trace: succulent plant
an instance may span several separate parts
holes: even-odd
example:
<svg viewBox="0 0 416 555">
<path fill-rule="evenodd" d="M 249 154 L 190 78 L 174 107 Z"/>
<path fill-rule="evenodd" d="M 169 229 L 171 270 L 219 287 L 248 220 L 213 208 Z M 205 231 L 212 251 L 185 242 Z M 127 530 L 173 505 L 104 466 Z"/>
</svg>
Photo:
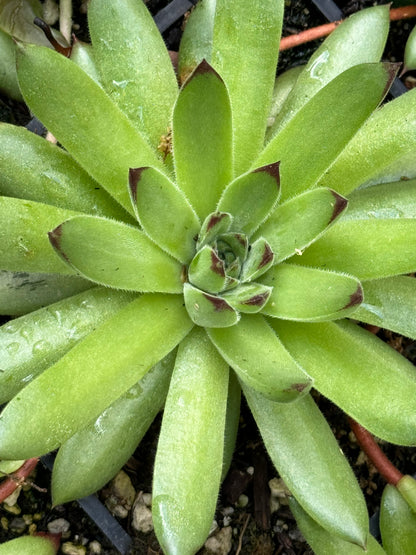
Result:
<svg viewBox="0 0 416 555">
<path fill-rule="evenodd" d="M 416 90 L 380 107 L 399 66 L 380 62 L 388 30 L 388 6 L 375 7 L 358 13 L 337 28 L 301 70 L 275 80 L 283 7 L 282 0 L 202 0 L 189 17 L 179 52 L 179 87 L 169 54 L 142 0 L 92 1 L 88 12 L 92 45 L 73 50 L 72 60 L 42 45 L 19 44 L 17 62 L 19 86 L 26 103 L 59 142 L 57 146 L 19 127 L 0 125 L 0 208 L 2 220 L 0 251 L 0 305 L 3 313 L 17 317 L 1 327 L 0 403 L 8 402 L 0 416 L 0 457 L 5 460 L 27 459 L 59 448 L 52 476 L 52 499 L 59 504 L 96 491 L 127 461 L 161 407 L 165 407 L 154 469 L 153 515 L 156 534 L 166 554 L 195 554 L 209 534 L 221 481 L 229 467 L 237 431 L 241 386 L 273 462 L 296 500 L 292 505 L 335 541 L 370 548 L 367 510 L 361 490 L 326 421 L 310 394 L 313 387 L 378 437 L 402 445 L 416 445 L 416 375 L 412 364 L 356 322 L 367 322 L 416 338 L 416 280 L 403 275 L 416 270 Z"/>
</svg>

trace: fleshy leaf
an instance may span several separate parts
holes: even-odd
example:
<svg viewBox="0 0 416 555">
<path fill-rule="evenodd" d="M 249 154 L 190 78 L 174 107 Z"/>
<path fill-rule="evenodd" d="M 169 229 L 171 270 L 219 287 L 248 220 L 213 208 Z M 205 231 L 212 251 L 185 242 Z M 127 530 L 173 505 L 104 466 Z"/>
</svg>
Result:
<svg viewBox="0 0 416 555">
<path fill-rule="evenodd" d="M 144 137 L 137 132 L 127 118 L 111 100 L 100 86 L 75 64 L 61 55 L 49 49 L 32 45 L 27 45 L 19 48 L 18 61 L 18 73 L 19 83 L 25 100 L 35 114 L 83 168 L 121 204 L 128 210 L 132 211 L 131 205 L 126 185 L 128 169 L 132 167 L 154 166 L 163 169 L 163 165 Z"/>
<path fill-rule="evenodd" d="M 262 147 L 266 128 L 268 112 L 272 96 L 276 70 L 277 55 L 280 39 L 283 15 L 283 3 L 272 0 L 257 2 L 250 0 L 217 0 L 214 24 L 212 55 L 211 62 L 224 80 L 230 95 L 233 112 L 233 135 L 236 176 L 247 171 Z"/>
<path fill-rule="evenodd" d="M 402 445 L 416 445 L 416 377 L 414 366 L 391 347 L 369 332 L 346 320 L 338 323 L 329 322 L 309 324 L 272 319 L 269 322 L 279 335 L 283 343 L 291 354 L 314 379 L 314 387 L 371 432 L 377 436 L 390 442 Z"/>
<path fill-rule="evenodd" d="M 94 288 L 13 320 L 0 327 L 0 358 L 1 362 L 0 383 L 0 404 L 10 399 L 44 370 L 56 362 L 77 343 L 126 304 L 134 299 L 134 294 L 100 288 Z"/>
<path fill-rule="evenodd" d="M 394 486 L 387 484 L 383 492 L 380 511 L 380 528 L 384 547 L 388 555 L 413 555 L 416 542 L 416 515 L 411 509 L 400 493 Z"/>
<path fill-rule="evenodd" d="M 225 327 L 232 326 L 238 322 L 240 317 L 238 313 L 221 297 L 209 294 L 194 287 L 188 283 L 184 283 L 184 294 L 185 306 L 192 321 L 200 326 L 211 328 L 212 327 Z"/>
<path fill-rule="evenodd" d="M 289 498 L 289 504 L 301 531 L 308 543 L 315 552 L 324 555 L 361 555 L 365 552 L 366 555 L 386 555 L 386 552 L 369 532 L 365 548 L 350 542 L 348 542 L 338 536 L 330 533 L 321 526 L 308 515 L 294 498 Z"/>
<path fill-rule="evenodd" d="M 140 297 L 123 308 L 70 350 L 63 358 L 46 370 L 25 388 L 9 403 L 0 416 L 0 458 L 9 459 L 29 458 L 46 453 L 56 448 L 93 419 L 98 417 L 103 411 L 145 375 L 148 370 L 175 347 L 190 331 L 192 324 L 183 306 L 182 296 L 149 294 Z M 36 419 L 31 417 L 36 413 Z"/>
<path fill-rule="evenodd" d="M 94 57 L 93 47 L 90 43 L 86 43 L 79 40 L 74 36 L 73 39 L 73 43 L 71 49 L 70 59 L 76 64 L 95 81 L 100 84 L 100 76 L 98 72 Z"/>
<path fill-rule="evenodd" d="M 270 110 L 269 112 L 267 125 L 269 129 L 266 133 L 266 137 L 272 133 L 272 127 L 277 117 L 281 111 L 288 96 L 295 84 L 300 74 L 306 66 L 303 65 L 298 65 L 287 70 L 276 78 L 272 98 Z"/>
<path fill-rule="evenodd" d="M 416 123 L 414 115 L 416 111 L 416 90 L 412 90 L 388 103 L 374 113 L 357 133 L 320 181 L 320 185 L 329 187 L 333 186 L 342 194 L 347 194 L 364 183 L 370 184 L 398 180 L 403 176 L 411 178 L 416 176 L 416 165 L 414 153 L 416 146 Z"/>
<path fill-rule="evenodd" d="M 52 496 L 54 504 L 61 504 L 81 498 L 102 488 L 118 472 L 131 456 L 165 401 L 176 354 L 174 350 L 158 363 L 136 384 L 100 414 L 96 420 L 72 436 L 59 450 L 53 466 L 52 481 Z M 113 448 L 116 442 L 117 449 Z"/>
<path fill-rule="evenodd" d="M 0 91 L 5 94 L 18 101 L 22 101 L 23 100 L 18 83 L 15 62 L 15 50 L 16 46 L 11 36 L 0 29 L 0 72 L 1 78 L 0 87 Z"/>
<path fill-rule="evenodd" d="M 362 303 L 354 315 L 356 319 L 373 325 L 383 327 L 416 340 L 416 281 L 415 277 L 399 276 L 363 282 L 364 296 L 365 302 Z"/>
<path fill-rule="evenodd" d="M 279 197 L 280 189 L 279 162 L 256 169 L 249 173 L 239 177 L 227 186 L 222 195 L 217 207 L 217 211 L 232 213 L 233 217 L 232 230 L 245 233 L 246 235 L 250 236 L 268 216 L 275 206 Z"/>
<path fill-rule="evenodd" d="M 364 546 L 367 540 L 368 528 L 368 516 L 364 498 L 350 466 L 341 451 L 327 422 L 309 394 L 291 404 L 275 403 L 243 384 L 243 391 L 260 431 L 268 453 L 273 463 L 287 486 L 306 511 L 318 522 L 330 532 L 359 545 Z"/>
<path fill-rule="evenodd" d="M 235 373 L 231 370 L 229 373 L 229 379 L 227 401 L 227 406 L 224 439 L 224 450 L 221 482 L 224 480 L 230 468 L 235 448 L 236 443 L 240 417 L 241 392 L 241 388 Z"/>
<path fill-rule="evenodd" d="M 261 237 L 250 245 L 250 250 L 245 262 L 244 262 L 240 276 L 241 281 L 251 281 L 264 274 L 272 265 L 274 261 L 274 254 L 268 242 L 263 238 Z"/>
<path fill-rule="evenodd" d="M 166 553 L 186 555 L 193 555 L 204 543 L 212 524 L 220 485 L 228 386 L 228 368 L 211 343 L 203 330 L 196 329 L 180 344 L 165 407 L 155 463 L 153 487 L 153 498 L 152 509 L 156 535 Z"/>
<path fill-rule="evenodd" d="M 133 0 L 119 0 L 115 3 L 104 0 L 95 0 L 88 12 L 88 21 L 94 52 L 94 58 L 100 73 L 102 85 L 112 99 L 129 118 L 137 129 L 147 136 L 153 146 L 157 147 L 161 135 L 166 132 L 175 100 L 178 93 L 178 88 L 172 64 L 162 38 L 144 2 Z"/>
<path fill-rule="evenodd" d="M 233 219 L 232 215 L 228 213 L 215 212 L 208 215 L 202 225 L 197 242 L 197 250 L 198 250 L 205 245 L 213 242 L 218 235 L 228 232 L 232 224 Z"/>
<path fill-rule="evenodd" d="M 408 71 L 416 69 L 416 25 L 410 33 L 406 42 L 404 57 L 404 71 Z"/>
<path fill-rule="evenodd" d="M 360 283 L 354 276 L 288 264 L 278 264 L 271 269 L 259 280 L 264 284 L 272 287 L 270 300 L 263 310 L 264 314 L 278 318 L 313 322 L 331 320 L 347 317 L 358 308 L 363 299 L 363 291 Z"/>
<path fill-rule="evenodd" d="M 236 310 L 246 313 L 256 313 L 262 310 L 270 298 L 272 288 L 255 282 L 248 284 L 242 284 L 228 292 L 224 293 L 223 298 Z"/>
<path fill-rule="evenodd" d="M 62 259 L 83 276 L 95 282 L 117 288 L 145 292 L 155 292 L 180 293 L 182 289 L 181 272 L 181 265 L 158 247 L 140 230 L 122 223 L 107 219 L 90 216 L 77 216 L 64 222 L 49 233 L 50 242 Z"/>
<path fill-rule="evenodd" d="M 130 169 L 129 178 L 132 201 L 140 223 L 151 239 L 163 249 L 183 263 L 188 263 L 195 252 L 195 237 L 198 233 L 200 226 L 198 218 L 181 191 L 163 174 L 152 168 Z"/>
<path fill-rule="evenodd" d="M 24 536 L 2 543 L 0 547 L 0 555 L 22 555 L 23 553 L 26 555 L 56 555 L 57 550 L 52 541 L 50 541 L 47 537 L 35 536 Z"/>
<path fill-rule="evenodd" d="M 205 245 L 194 257 L 188 269 L 188 276 L 190 283 L 194 286 L 207 292 L 215 294 L 223 290 L 227 283 L 227 278 L 225 272 L 225 268 L 223 260 L 221 259 L 213 248 Z"/>
<path fill-rule="evenodd" d="M 237 374 L 241 381 L 253 388 L 264 396 L 275 401 L 284 402 L 290 402 L 307 393 L 312 385 L 312 380 L 294 360 L 261 315 L 242 315 L 240 322 L 236 325 L 229 328 L 208 330 L 209 337 L 224 358 Z"/>
<path fill-rule="evenodd" d="M 346 209 L 348 201 L 333 190 L 322 188 L 318 188 L 304 193 L 278 206 L 270 217 L 255 234 L 254 237 L 264 237 L 270 245 L 275 255 L 274 263 L 280 262 L 295 254 L 301 255 L 303 250 L 318 238 Z"/>
<path fill-rule="evenodd" d="M 173 149 L 178 187 L 182 190 L 201 220 L 214 210 L 224 188 L 232 178 L 232 147 L 231 108 L 227 90 L 221 78 L 206 61 L 202 61 L 180 91 L 173 113 Z"/>
<path fill-rule="evenodd" d="M 282 201 L 313 187 L 385 96 L 398 70 L 398 64 L 360 64 L 345 71 L 331 81 L 312 98 L 269 143 L 256 162 L 256 166 L 262 165 L 281 160 Z M 338 187 L 333 187 L 338 191 Z"/>
<path fill-rule="evenodd" d="M 4 153 L 0 159 L 0 194 L 35 201 L 81 212 L 111 217 L 124 220 L 129 216 L 64 150 L 21 127 L 5 124 L 0 124 L 0 139 Z"/>
<path fill-rule="evenodd" d="M 354 14 L 337 27 L 314 53 L 296 83 L 273 127 L 273 132 L 281 128 L 321 89 L 340 74 L 353 66 L 365 63 L 372 63 L 379 62 L 384 50 L 389 28 L 389 9 L 384 5 L 362 10 Z"/>
</svg>

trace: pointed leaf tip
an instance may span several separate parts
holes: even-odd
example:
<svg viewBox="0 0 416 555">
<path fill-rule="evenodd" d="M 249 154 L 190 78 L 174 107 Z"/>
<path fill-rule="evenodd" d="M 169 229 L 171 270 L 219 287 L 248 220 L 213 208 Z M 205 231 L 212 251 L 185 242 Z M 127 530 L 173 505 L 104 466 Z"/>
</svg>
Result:
<svg viewBox="0 0 416 555">
<path fill-rule="evenodd" d="M 383 92 L 383 97 L 387 94 L 391 87 L 393 82 L 397 75 L 402 65 L 401 63 L 389 63 L 387 62 L 383 64 L 387 71 L 388 75 L 388 77 L 385 88 Z"/>
<path fill-rule="evenodd" d="M 333 190 L 330 190 L 331 194 L 334 196 L 335 200 L 334 208 L 329 221 L 329 224 L 333 222 L 346 208 L 348 204 L 348 200 L 344 197 Z"/>
<path fill-rule="evenodd" d="M 344 306 L 342 310 L 343 310 L 357 306 L 361 304 L 364 298 L 363 291 L 362 287 L 360 283 L 358 283 L 356 291 L 350 296 L 350 301 Z"/>
<path fill-rule="evenodd" d="M 254 170 L 253 173 L 263 172 L 268 173 L 271 177 L 275 179 L 276 181 L 277 188 L 280 188 L 280 161 L 273 163 L 262 166 Z"/>
<path fill-rule="evenodd" d="M 272 262 L 274 258 L 274 254 L 270 246 L 266 241 L 264 244 L 264 252 L 261 260 L 258 266 L 258 269 L 262 268 L 266 266 Z"/>
<path fill-rule="evenodd" d="M 233 311 L 233 309 L 223 298 L 211 295 L 207 293 L 203 293 L 203 295 L 213 306 L 216 312 L 222 312 L 228 310 Z"/>
<path fill-rule="evenodd" d="M 135 205 L 137 202 L 137 189 L 138 183 L 144 170 L 145 170 L 149 167 L 141 167 L 137 168 L 129 168 L 129 186 L 132 199 Z"/>
<path fill-rule="evenodd" d="M 204 58 L 195 69 L 191 74 L 184 84 L 183 87 L 184 88 L 196 77 L 200 75 L 208 74 L 210 73 L 216 76 L 219 80 L 223 81 L 223 80 L 217 71 L 210 65 L 208 61 Z"/>
<path fill-rule="evenodd" d="M 48 237 L 51 244 L 54 249 L 60 254 L 62 258 L 64 258 L 66 262 L 70 263 L 69 259 L 66 254 L 62 251 L 61 245 L 62 229 L 63 224 L 61 224 L 48 233 Z"/>
</svg>

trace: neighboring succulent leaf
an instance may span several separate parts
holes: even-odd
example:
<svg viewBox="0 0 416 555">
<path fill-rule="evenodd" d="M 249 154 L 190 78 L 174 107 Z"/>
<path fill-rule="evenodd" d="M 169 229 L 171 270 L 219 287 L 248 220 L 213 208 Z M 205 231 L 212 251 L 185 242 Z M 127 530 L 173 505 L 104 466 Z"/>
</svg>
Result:
<svg viewBox="0 0 416 555">
<path fill-rule="evenodd" d="M 214 516 L 220 483 L 224 444 L 224 435 L 229 375 L 227 365 L 201 329 L 196 329 L 180 344 L 165 407 L 155 463 L 153 486 L 153 518 L 156 535 L 166 554 L 193 555 L 203 544 L 209 532 Z"/>
<path fill-rule="evenodd" d="M 5 197 L 0 197 L 0 221 L 8 223 L 0 227 L 0 267 L 5 270 L 20 272 L 75 274 L 73 270 L 56 256 L 49 244 L 47 233 L 64 220 L 78 214 L 77 212 L 35 202 Z"/>
<path fill-rule="evenodd" d="M 405 49 L 404 58 L 404 71 L 410 71 L 416 69 L 416 25 L 412 30 L 407 40 Z"/>
<path fill-rule="evenodd" d="M 15 44 L 13 41 L 12 37 L 0 29 L 0 91 L 18 101 L 22 101 L 23 99 L 18 83 L 16 70 L 15 57 Z"/>
<path fill-rule="evenodd" d="M 62 259 L 84 277 L 98 283 L 121 289 L 145 292 L 181 293 L 182 289 L 181 265 L 156 245 L 139 229 L 113 220 L 88 216 L 77 216 L 62 223 L 49 233 L 50 242 Z"/>
<path fill-rule="evenodd" d="M 216 211 L 232 213 L 233 220 L 231 229 L 237 232 L 242 232 L 249 236 L 253 233 L 268 216 L 274 208 L 279 198 L 280 190 L 279 161 L 267 166 L 261 167 L 254 171 L 241 176 L 228 185 L 224 191 L 220 199 Z"/>
<path fill-rule="evenodd" d="M 412 510 L 399 492 L 394 486 L 387 484 L 383 492 L 380 511 L 380 527 L 383 543 L 383 547 L 388 555 L 413 555 L 416 542 L 416 514 Z"/>
<path fill-rule="evenodd" d="M 305 66 L 301 65 L 298 65 L 287 70 L 276 78 L 275 82 L 267 124 L 268 128 L 272 127 L 273 123 L 280 112 L 289 94 L 293 88 L 300 74 L 303 70 Z M 265 136 L 267 136 L 272 131 L 269 129 Z"/>
<path fill-rule="evenodd" d="M 100 79 L 93 54 L 93 49 L 91 43 L 85 43 L 79 40 L 74 36 L 73 39 L 73 43 L 71 49 L 70 59 L 77 65 L 95 81 L 100 85 Z"/>
<path fill-rule="evenodd" d="M 176 349 L 158 363 L 136 384 L 100 414 L 96 419 L 65 442 L 59 450 L 53 466 L 52 479 L 52 498 L 55 505 L 72 501 L 93 493 L 103 487 L 118 472 L 131 456 L 165 401 L 175 360 Z"/>
<path fill-rule="evenodd" d="M 416 480 L 411 476 L 407 474 L 402 476 L 396 484 L 396 487 L 399 492 L 406 501 L 409 506 L 416 515 Z"/>
<path fill-rule="evenodd" d="M 119 0 L 115 3 L 104 0 L 94 0 L 88 11 L 89 29 L 94 51 L 94 59 L 99 71 L 102 85 L 112 99 L 129 118 L 136 128 L 148 137 L 153 146 L 157 147 L 162 134 L 166 133 L 174 103 L 178 93 L 178 88 L 175 73 L 164 42 L 144 2 L 135 0 Z"/>
<path fill-rule="evenodd" d="M 102 412 L 146 374 L 148 370 L 171 351 L 188 333 L 192 326 L 180 296 L 149 294 L 132 301 L 71 349 L 63 358 L 46 370 L 23 390 L 9 403 L 0 416 L 0 458 L 9 459 L 28 458 L 46 453 L 56 448 Z"/>
<path fill-rule="evenodd" d="M 127 214 L 71 157 L 66 151 L 23 128 L 12 125 L 0 124 L 0 140 L 2 145 L 4 156 L 0 157 L 0 194 L 40 202 L 67 209 L 124 220 L 132 221 Z"/>
<path fill-rule="evenodd" d="M 223 357 L 238 375 L 239 379 L 262 394 L 266 398 L 281 402 L 290 402 L 306 394 L 311 387 L 312 382 L 310 378 L 290 355 L 276 335 L 261 315 L 242 315 L 240 322 L 236 325 L 229 328 L 213 329 L 207 330 L 209 337 Z"/>
<path fill-rule="evenodd" d="M 250 245 L 250 249 L 241 271 L 240 275 L 240 279 L 242 282 L 251 281 L 257 278 L 267 272 L 274 262 L 274 254 L 268 242 L 263 238 L 262 236 Z"/>
<path fill-rule="evenodd" d="M 41 45 L 50 46 L 50 44 L 39 27 L 33 23 L 35 17 L 42 17 L 42 3 L 38 0 L 0 0 L 0 27 L 3 31 L 19 40 L 26 42 L 30 42 Z"/>
<path fill-rule="evenodd" d="M 275 256 L 274 263 L 281 262 L 294 254 L 301 255 L 304 249 L 316 240 L 346 209 L 348 201 L 331 189 L 318 188 L 306 192 L 282 204 L 277 206 L 270 218 L 265 222 L 255 234 L 253 238 L 263 237 L 268 241 Z"/>
<path fill-rule="evenodd" d="M 177 181 L 179 187 L 184 193 L 200 218 L 204 220 L 209 213 L 213 212 L 224 188 L 232 178 L 232 134 L 230 101 L 226 87 L 217 72 L 204 60 L 198 66 L 180 91 L 173 113 L 173 148 Z"/>
<path fill-rule="evenodd" d="M 293 403 L 287 404 L 276 403 L 268 400 L 262 395 L 243 385 L 243 391 L 260 431 L 267 450 L 272 461 L 287 486 L 310 515 L 330 532 L 348 541 L 364 546 L 366 542 L 368 530 L 368 515 L 362 492 L 348 463 L 341 451 L 327 422 L 309 394 Z"/>
<path fill-rule="evenodd" d="M 281 160 L 281 173 L 282 201 L 313 187 L 385 96 L 398 70 L 398 64 L 360 64 L 347 70 L 331 81 L 312 98 L 269 143 L 256 161 L 255 166 L 267 164 L 277 160 Z M 333 187 L 338 191 L 338 187 Z"/>
<path fill-rule="evenodd" d="M 320 185 L 330 187 L 334 186 L 339 193 L 347 194 L 364 183 L 377 183 L 398 180 L 403 176 L 416 177 L 416 165 L 414 153 L 416 146 L 416 117 L 416 90 L 412 90 L 388 103 L 374 113 L 360 129 L 326 173 L 320 180 Z"/>
<path fill-rule="evenodd" d="M 323 528 L 308 515 L 294 498 L 289 498 L 289 504 L 301 531 L 306 540 L 317 555 L 363 555 L 364 551 L 366 555 L 384 555 L 386 553 L 377 541 L 369 533 L 365 548 L 344 540 L 336 535 L 331 534 Z"/>
<path fill-rule="evenodd" d="M 239 175 L 248 170 L 262 148 L 276 72 L 276 61 L 281 33 L 283 14 L 283 2 L 272 0 L 257 2 L 250 0 L 217 0 L 214 24 L 212 54 L 211 63 L 223 78 L 228 89 L 233 110 L 233 134 L 235 169 L 235 174 Z M 270 162 L 276 162 L 277 158 Z"/>
<path fill-rule="evenodd" d="M 183 288 L 185 305 L 189 315 L 193 322 L 200 326 L 211 328 L 212 327 L 225 327 L 232 326 L 238 322 L 240 317 L 238 313 L 221 297 L 207 293 L 194 287 L 190 283 L 185 283 Z"/>
<path fill-rule="evenodd" d="M 291 354 L 314 380 L 314 387 L 375 435 L 390 442 L 403 445 L 416 445 L 416 374 L 412 364 L 388 345 L 369 332 L 346 320 L 339 323 L 330 322 L 309 324 L 270 319 L 269 322 L 279 335 L 283 343 Z"/>
<path fill-rule="evenodd" d="M 346 20 L 332 32 L 312 56 L 297 81 L 272 128 L 273 133 L 280 129 L 321 89 L 341 73 L 354 66 L 364 63 L 372 63 L 379 62 L 384 50 L 389 28 L 389 10 L 387 6 L 379 6 L 358 11 Z"/>
<path fill-rule="evenodd" d="M 55 555 L 57 552 L 57 548 L 52 541 L 50 541 L 47 537 L 35 536 L 23 536 L 1 544 L 0 547 L 0 555 L 22 555 L 23 553 L 26 555 Z"/>
<path fill-rule="evenodd" d="M 223 234 L 228 232 L 232 224 L 233 219 L 232 215 L 228 213 L 215 212 L 208 215 L 204 221 L 200 230 L 197 242 L 197 250 L 201 249 L 206 244 L 212 243 L 218 235 Z"/>
<path fill-rule="evenodd" d="M 0 328 L 0 358 L 1 362 L 0 383 L 0 404 L 10 399 L 39 374 L 57 361 L 77 343 L 134 298 L 134 294 L 107 290 L 103 288 L 95 288 L 89 291 L 62 300 L 56 303 L 8 322 Z"/>
<path fill-rule="evenodd" d="M 209 293 L 216 294 L 223 290 L 227 283 L 227 278 L 225 272 L 225 268 L 224 261 L 219 257 L 214 248 L 207 245 L 205 245 L 196 254 L 188 268 L 188 278 L 190 283 L 194 286 Z"/>
<path fill-rule="evenodd" d="M 269 300 L 272 288 L 265 285 L 253 282 L 248 284 L 242 284 L 235 288 L 229 291 L 224 293 L 222 297 L 236 310 L 246 313 L 256 313 L 262 311 Z"/>
<path fill-rule="evenodd" d="M 18 316 L 38 309 L 49 304 L 54 303 L 62 299 L 81 292 L 92 287 L 92 283 L 77 276 L 71 276 L 56 274 L 47 274 L 19 272 L 11 272 L 0 270 L 0 315 Z"/>
<path fill-rule="evenodd" d="M 143 136 L 137 132 L 127 118 L 110 99 L 99 85 L 94 81 L 78 66 L 60 54 L 49 49 L 31 45 L 19 46 L 18 59 L 18 74 L 19 82 L 24 98 L 34 113 L 85 170 L 128 210 L 132 211 L 131 204 L 126 186 L 129 167 L 164 166 Z"/>
<path fill-rule="evenodd" d="M 24 460 L 12 461 L 8 460 L 10 461 L 0 461 L 0 475 L 3 474 L 9 474 L 16 471 L 17 470 L 23 465 L 25 461 Z"/>
<path fill-rule="evenodd" d="M 291 261 L 298 264 L 348 272 L 363 280 L 376 279 L 416 271 L 416 204 L 415 200 L 416 180 L 411 180 L 390 184 L 381 184 L 358 190 L 351 194 L 347 210 L 340 221 L 304 252 L 301 258 L 294 257 Z"/>
<path fill-rule="evenodd" d="M 383 327 L 416 340 L 416 281 L 415 277 L 399 276 L 362 282 L 365 302 L 363 302 L 354 314 L 355 319 L 377 326 Z"/>
<path fill-rule="evenodd" d="M 144 230 L 151 239 L 163 249 L 183 263 L 189 263 L 195 253 L 195 240 L 200 228 L 200 223 L 194 211 L 181 191 L 163 174 L 152 168 L 130 169 L 130 190 L 132 201 L 140 223 Z"/>
<path fill-rule="evenodd" d="M 263 310 L 263 314 L 277 318 L 314 322 L 339 319 L 346 317 L 355 311 L 363 299 L 363 291 L 360 283 L 355 277 L 344 274 L 287 264 L 279 264 L 270 269 L 259 281 L 264 284 L 271 286 L 272 290 L 269 301 Z"/>
<path fill-rule="evenodd" d="M 235 373 L 231 370 L 229 374 L 226 417 L 224 439 L 224 452 L 221 478 L 221 482 L 223 481 L 227 474 L 231 465 L 236 443 L 240 417 L 241 392 L 241 388 Z"/>
</svg>

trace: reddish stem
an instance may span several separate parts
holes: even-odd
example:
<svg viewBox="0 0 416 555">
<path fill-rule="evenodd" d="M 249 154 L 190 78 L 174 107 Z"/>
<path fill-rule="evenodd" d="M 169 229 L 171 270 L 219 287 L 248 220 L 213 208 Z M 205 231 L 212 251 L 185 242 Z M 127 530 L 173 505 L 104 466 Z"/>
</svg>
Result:
<svg viewBox="0 0 416 555">
<path fill-rule="evenodd" d="M 327 36 L 344 20 L 340 20 L 306 30 L 297 34 L 288 36 L 281 39 L 279 50 L 281 51 Z M 394 21 L 403 19 L 416 18 L 416 4 L 397 8 L 390 10 L 390 20 Z"/>
<path fill-rule="evenodd" d="M 6 479 L 0 483 L 0 502 L 2 502 L 10 495 L 20 486 L 21 486 L 32 472 L 36 466 L 40 458 L 32 458 L 27 460 L 26 460 L 20 468 L 14 472 L 8 475 Z"/>
<path fill-rule="evenodd" d="M 384 477 L 386 481 L 394 486 L 396 486 L 399 481 L 403 476 L 403 475 L 391 462 L 386 456 L 375 441 L 372 435 L 363 427 L 350 417 L 349 421 L 351 428 L 355 435 L 360 446 L 374 465 L 380 474 Z"/>
</svg>

